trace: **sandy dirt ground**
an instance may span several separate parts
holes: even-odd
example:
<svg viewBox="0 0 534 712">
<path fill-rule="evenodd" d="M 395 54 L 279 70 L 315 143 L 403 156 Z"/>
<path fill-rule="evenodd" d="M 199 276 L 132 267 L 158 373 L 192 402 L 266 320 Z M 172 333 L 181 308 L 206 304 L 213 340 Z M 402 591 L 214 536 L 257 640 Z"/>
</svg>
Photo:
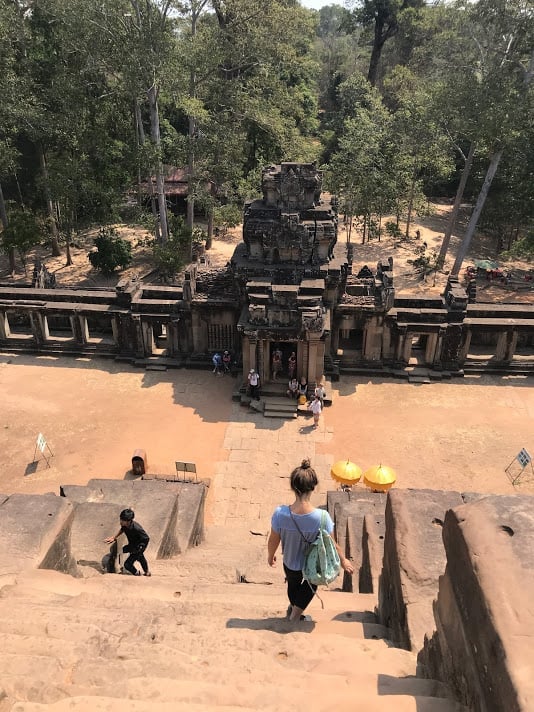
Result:
<svg viewBox="0 0 534 712">
<path fill-rule="evenodd" d="M 0 388 L 3 398 L 0 418 L 1 492 L 58 492 L 59 484 L 85 484 L 91 477 L 129 478 L 133 451 L 140 447 L 146 449 L 151 473 L 172 474 L 177 460 L 196 462 L 199 476 L 214 478 L 218 462 L 232 460 L 230 450 L 224 447 L 225 435 L 238 406 L 230 400 L 236 381 L 230 377 L 218 378 L 208 371 L 170 370 L 166 372 L 148 372 L 100 359 L 49 358 L 2 354 L 0 358 Z M 333 460 L 348 458 L 365 468 L 381 463 L 392 467 L 398 472 L 398 486 L 503 493 L 521 492 L 534 494 L 534 483 L 528 479 L 514 490 L 505 470 L 523 446 L 534 453 L 534 390 L 527 379 L 480 377 L 420 385 L 386 380 L 343 376 L 333 391 L 334 404 L 325 410 L 320 430 L 314 436 L 316 453 L 331 455 Z M 307 455 L 306 444 L 280 438 L 288 464 Z M 53 453 L 49 468 L 42 458 L 33 463 L 37 433 L 43 433 Z M 268 421 L 258 414 L 250 414 L 251 428 L 262 429 Z"/>
</svg>

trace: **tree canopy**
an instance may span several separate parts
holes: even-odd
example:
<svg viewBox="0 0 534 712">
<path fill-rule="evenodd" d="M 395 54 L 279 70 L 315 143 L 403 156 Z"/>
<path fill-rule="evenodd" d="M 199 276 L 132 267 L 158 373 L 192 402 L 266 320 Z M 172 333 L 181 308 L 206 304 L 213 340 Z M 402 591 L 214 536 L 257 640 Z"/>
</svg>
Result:
<svg viewBox="0 0 534 712">
<path fill-rule="evenodd" d="M 68 247 L 71 233 L 89 223 L 105 224 L 120 217 L 124 204 L 136 196 L 140 212 L 151 208 L 158 243 L 172 237 L 165 185 L 166 165 L 185 169 L 188 187 L 187 232 L 192 240 L 194 222 L 200 215 L 211 221 L 216 210 L 254 196 L 261 166 L 286 160 L 319 161 L 326 171 L 328 186 L 340 192 L 345 210 L 360 221 L 363 240 L 388 212 L 409 223 L 426 196 L 443 194 L 476 203 L 475 218 L 503 250 L 531 232 L 533 217 L 533 137 L 534 12 L 530 0 L 492 0 L 426 5 L 420 0 L 360 0 L 350 9 L 334 3 L 314 12 L 291 0 L 0 0 L 0 217 L 6 238 L 10 220 L 25 212 L 47 227 L 45 236 L 56 255 L 62 242 Z"/>
</svg>

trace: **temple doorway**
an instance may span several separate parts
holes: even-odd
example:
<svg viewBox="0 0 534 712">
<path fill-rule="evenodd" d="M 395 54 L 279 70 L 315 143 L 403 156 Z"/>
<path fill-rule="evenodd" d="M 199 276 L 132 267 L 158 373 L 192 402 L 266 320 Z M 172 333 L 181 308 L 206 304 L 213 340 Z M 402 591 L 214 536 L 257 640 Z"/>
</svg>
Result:
<svg viewBox="0 0 534 712">
<path fill-rule="evenodd" d="M 297 353 L 297 342 L 271 342 L 270 347 L 270 367 L 269 371 L 270 379 L 282 382 L 289 380 L 289 360 L 292 354 L 294 353 L 296 359 Z M 275 353 L 281 357 L 281 363 L 275 379 L 273 373 L 275 364 Z M 295 377 L 297 376 L 296 371 L 296 361 L 295 362 Z"/>
<path fill-rule="evenodd" d="M 418 333 L 407 338 L 411 338 L 411 349 L 408 361 L 408 365 L 421 366 L 426 366 L 426 353 L 428 338 L 428 334 Z"/>
</svg>

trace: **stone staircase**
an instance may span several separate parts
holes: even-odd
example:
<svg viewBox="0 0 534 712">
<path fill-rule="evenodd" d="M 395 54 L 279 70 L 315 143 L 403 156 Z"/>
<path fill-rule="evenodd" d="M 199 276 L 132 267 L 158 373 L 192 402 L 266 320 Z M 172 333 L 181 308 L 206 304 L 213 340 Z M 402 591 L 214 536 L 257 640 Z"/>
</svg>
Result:
<svg viewBox="0 0 534 712">
<path fill-rule="evenodd" d="M 213 526 L 204 544 L 176 559 L 151 561 L 153 576 L 149 578 L 90 573 L 88 578 L 78 579 L 54 571 L 36 570 L 4 576 L 0 582 L 0 712 L 98 712 L 163 712 L 179 710 L 342 710 L 364 709 L 368 712 L 458 712 L 465 709 L 447 697 L 447 689 L 436 681 L 417 678 L 416 653 L 393 647 L 387 630 L 375 622 L 376 596 L 329 590 L 320 593 L 324 608 L 316 598 L 308 610 L 312 620 L 291 624 L 284 618 L 287 604 L 281 564 L 270 570 L 265 563 L 265 536 L 261 532 Z"/>
</svg>

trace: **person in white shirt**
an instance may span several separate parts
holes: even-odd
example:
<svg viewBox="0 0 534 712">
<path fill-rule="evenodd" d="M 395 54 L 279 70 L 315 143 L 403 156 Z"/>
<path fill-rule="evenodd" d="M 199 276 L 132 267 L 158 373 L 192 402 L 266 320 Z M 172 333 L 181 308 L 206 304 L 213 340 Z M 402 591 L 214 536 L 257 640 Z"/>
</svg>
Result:
<svg viewBox="0 0 534 712">
<path fill-rule="evenodd" d="M 324 399 L 326 395 L 325 389 L 321 381 L 319 381 L 316 386 L 314 391 L 314 395 L 318 397 L 321 403 L 322 408 L 324 405 Z"/>
<path fill-rule="evenodd" d="M 297 379 L 293 378 L 289 380 L 288 385 L 287 396 L 293 398 L 297 398 L 298 396 L 298 389 L 299 385 Z"/>
<path fill-rule="evenodd" d="M 248 383 L 250 391 L 250 396 L 254 399 L 259 400 L 259 386 L 260 382 L 259 375 L 255 370 L 256 369 L 251 369 L 248 375 Z"/>
<path fill-rule="evenodd" d="M 321 402 L 318 396 L 314 395 L 313 399 L 308 406 L 308 410 L 310 410 L 313 414 L 314 423 L 314 427 L 318 427 L 320 415 L 321 414 L 322 408 Z"/>
</svg>

